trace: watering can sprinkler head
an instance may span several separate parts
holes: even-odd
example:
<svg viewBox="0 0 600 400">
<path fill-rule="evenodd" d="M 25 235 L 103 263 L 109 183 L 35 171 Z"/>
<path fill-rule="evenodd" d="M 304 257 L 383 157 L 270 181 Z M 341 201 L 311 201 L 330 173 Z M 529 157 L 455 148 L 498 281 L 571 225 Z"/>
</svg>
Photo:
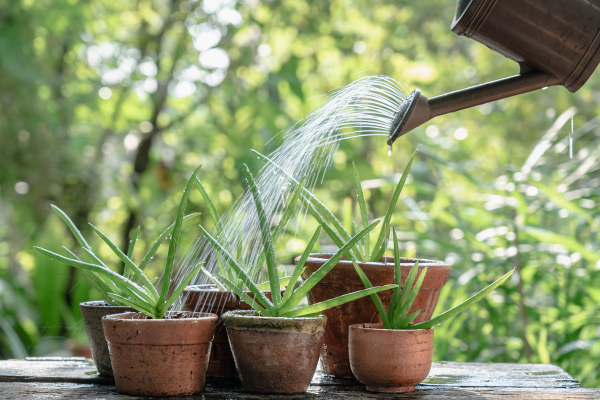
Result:
<svg viewBox="0 0 600 400">
<path fill-rule="evenodd" d="M 457 34 L 474 39 L 520 64 L 520 74 L 429 98 L 423 95 L 420 89 L 415 89 L 403 102 L 394 116 L 386 142 L 391 145 L 397 138 L 437 116 L 555 85 L 563 85 L 573 93 L 582 87 L 600 63 L 600 0 L 458 0 L 455 15 L 450 29 Z"/>
</svg>

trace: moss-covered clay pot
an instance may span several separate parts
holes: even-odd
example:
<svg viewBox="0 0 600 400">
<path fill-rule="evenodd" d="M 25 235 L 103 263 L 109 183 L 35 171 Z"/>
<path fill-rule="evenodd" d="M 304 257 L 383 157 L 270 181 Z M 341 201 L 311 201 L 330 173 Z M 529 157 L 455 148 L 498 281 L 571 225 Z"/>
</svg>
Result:
<svg viewBox="0 0 600 400">
<path fill-rule="evenodd" d="M 400 393 L 411 392 L 415 390 L 415 386 L 424 380 L 429 373 L 432 363 L 434 336 L 433 328 L 417 330 L 394 330 L 382 329 L 382 324 L 358 324 L 349 326 L 349 358 L 352 371 L 358 380 L 366 385 L 367 390 L 375 392 Z"/>
<path fill-rule="evenodd" d="M 148 319 L 141 313 L 130 313 L 105 316 L 102 321 L 109 348 L 117 391 L 122 394 L 145 396 L 168 396 L 189 395 L 200 392 L 204 389 L 211 345 L 218 316 L 206 313 L 188 313 L 193 318 L 161 319 Z M 178 313 L 172 312 L 170 316 Z"/>
<path fill-rule="evenodd" d="M 91 301 L 87 302 L 83 302 L 79 304 L 86 332 L 90 345 L 92 356 L 99 374 L 111 376 L 113 375 L 108 348 L 102 325 L 102 318 L 107 315 L 118 314 L 129 312 L 135 312 L 134 308 L 117 306 L 109 306 L 106 301 Z"/>
<path fill-rule="evenodd" d="M 207 375 L 214 377 L 238 377 L 226 330 L 222 322 L 221 317 L 225 312 L 239 310 L 248 310 L 252 308 L 242 301 L 235 293 L 228 291 L 219 291 L 216 285 L 208 284 L 200 285 L 188 286 L 184 291 L 183 297 L 185 300 L 185 310 L 195 312 L 206 312 L 215 314 L 219 316 L 215 332 L 215 337 L 212 346 L 208 370 Z M 265 291 L 267 298 L 271 299 L 270 291 Z M 251 293 L 247 293 L 252 297 L 254 297 Z"/>
<path fill-rule="evenodd" d="M 262 317 L 254 311 L 235 311 L 224 313 L 223 318 L 227 331 L 237 369 L 244 389 L 249 392 L 267 394 L 287 394 L 302 393 L 308 390 L 317 366 L 322 345 L 327 318 L 323 316 L 312 318 L 282 318 Z"/>
<path fill-rule="evenodd" d="M 327 325 L 321 357 L 323 372 L 338 377 L 353 377 L 348 358 L 348 326 L 353 324 L 381 322 L 375 306 L 371 298 L 367 296 L 322 312 L 327 316 Z M 443 262 L 432 260 L 401 258 L 402 278 L 401 283 L 402 287 L 415 261 L 419 261 L 419 273 L 425 267 L 429 268 L 420 291 L 410 311 L 411 312 L 421 309 L 421 313 L 414 323 L 425 321 L 431 318 L 438 301 L 440 290 L 448 279 L 451 269 L 449 265 Z M 363 289 L 363 284 L 350 261 L 343 259 L 308 293 L 309 304 L 313 304 Z M 394 260 L 390 257 L 385 257 L 378 263 L 358 263 L 374 286 L 382 286 L 394 283 Z M 302 277 L 306 279 L 326 262 L 333 254 L 311 254 L 306 263 L 306 269 Z M 389 307 L 392 290 L 378 293 L 386 308 Z"/>
</svg>

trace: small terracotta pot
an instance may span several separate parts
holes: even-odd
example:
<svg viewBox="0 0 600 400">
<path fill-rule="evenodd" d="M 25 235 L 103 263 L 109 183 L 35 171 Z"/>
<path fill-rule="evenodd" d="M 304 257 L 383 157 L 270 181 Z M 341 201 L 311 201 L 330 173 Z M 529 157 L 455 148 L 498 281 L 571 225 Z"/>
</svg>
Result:
<svg viewBox="0 0 600 400">
<path fill-rule="evenodd" d="M 434 335 L 434 328 L 415 330 L 396 330 L 382 329 L 382 324 L 357 324 L 349 326 L 349 358 L 352 371 L 358 380 L 366 385 L 367 390 L 375 392 L 401 393 L 414 391 L 416 385 L 423 381 L 429 373 L 432 364 Z"/>
<path fill-rule="evenodd" d="M 371 297 L 367 296 L 322 312 L 328 319 L 321 359 L 323 372 L 337 377 L 353 377 L 348 358 L 348 326 L 353 324 L 366 323 L 377 323 L 381 321 Z M 415 262 L 419 260 L 419 272 L 426 266 L 428 270 L 424 282 L 410 312 L 422 309 L 421 313 L 414 323 L 425 321 L 431 318 L 438 301 L 440 290 L 448 279 L 451 269 L 449 265 L 443 262 L 432 260 L 401 258 L 402 278 L 401 283 L 403 287 L 410 270 Z M 313 304 L 363 289 L 365 288 L 350 260 L 343 259 L 313 288 L 308 293 L 308 304 Z M 384 257 L 380 263 L 358 263 L 374 286 L 382 286 L 394 283 L 394 261 L 392 257 Z M 303 275 L 305 280 L 326 262 L 333 254 L 311 254 L 306 263 L 307 268 Z M 392 290 L 378 293 L 387 310 L 390 302 Z"/>
<path fill-rule="evenodd" d="M 83 302 L 79 304 L 86 332 L 90 345 L 92 356 L 99 374 L 112 376 L 113 374 L 108 347 L 102 325 L 102 318 L 107 315 L 118 314 L 129 312 L 137 312 L 133 308 L 118 306 L 110 306 L 104 301 L 91 301 L 87 302 Z"/>
<path fill-rule="evenodd" d="M 240 310 L 248 310 L 252 308 L 241 300 L 235 293 L 228 291 L 219 291 L 216 285 L 208 284 L 189 286 L 184 290 L 183 298 L 185 299 L 185 310 L 196 312 L 207 312 L 215 314 L 219 316 L 215 332 L 215 337 L 212 346 L 207 374 L 208 376 L 217 377 L 236 377 L 238 376 L 227 336 L 227 333 L 221 318 L 222 314 L 229 311 Z M 271 300 L 271 295 L 270 291 L 265 291 L 265 295 Z M 252 297 L 254 297 L 251 293 L 247 292 Z"/>
<path fill-rule="evenodd" d="M 317 366 L 327 319 L 324 315 L 314 318 L 282 318 L 262 317 L 254 311 L 235 311 L 225 313 L 223 317 L 238 372 L 245 390 L 249 392 L 268 394 L 287 394 L 302 393 L 308 390 Z"/>
<path fill-rule="evenodd" d="M 190 313 L 194 318 L 166 319 L 148 319 L 140 312 L 105 316 L 102 321 L 109 348 L 117 391 L 122 394 L 149 396 L 172 396 L 193 394 L 204 390 L 210 350 L 218 315 L 203 313 Z"/>
</svg>

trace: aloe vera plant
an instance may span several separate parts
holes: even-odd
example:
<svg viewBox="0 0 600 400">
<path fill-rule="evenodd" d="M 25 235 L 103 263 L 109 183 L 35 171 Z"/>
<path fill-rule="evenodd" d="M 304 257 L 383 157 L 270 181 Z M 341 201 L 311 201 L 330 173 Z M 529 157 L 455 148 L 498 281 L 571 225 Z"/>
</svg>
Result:
<svg viewBox="0 0 600 400">
<path fill-rule="evenodd" d="M 394 283 L 397 285 L 393 292 L 389 307 L 387 311 L 382 301 L 379 296 L 373 295 L 371 297 L 381 317 L 384 329 L 425 329 L 438 325 L 462 312 L 483 298 L 490 293 L 509 278 L 514 271 L 514 269 L 509 272 L 460 304 L 438 315 L 430 320 L 410 325 L 419 315 L 422 310 L 418 310 L 409 315 L 409 312 L 418 294 L 427 272 L 427 268 L 423 269 L 417 279 L 418 267 L 418 262 L 415 263 L 411 269 L 407 278 L 403 290 L 401 287 L 401 272 L 399 248 L 395 229 L 393 229 L 394 247 Z M 355 261 L 352 261 L 355 269 L 366 288 L 372 287 L 370 280 Z"/>
<path fill-rule="evenodd" d="M 223 233 L 223 229 L 218 212 L 208 193 L 199 177 L 196 177 L 196 185 L 207 207 L 214 225 L 213 234 L 218 241 L 225 247 L 239 265 L 243 263 L 243 243 L 241 231 L 236 244 L 228 240 Z M 304 179 L 297 184 L 297 187 L 286 206 L 281 219 L 271 234 L 274 245 L 284 236 L 285 228 L 294 210 L 304 185 Z M 238 287 L 242 286 L 242 282 L 233 269 L 229 268 L 219 252 L 216 258 L 219 271 L 219 275 L 226 278 Z M 261 267 L 265 261 L 266 253 L 263 251 L 253 265 L 247 268 L 247 274 L 253 278 L 258 275 Z M 219 290 L 228 290 L 219 278 L 203 267 L 201 271 L 216 285 Z M 280 290 L 285 289 L 291 279 L 291 275 L 286 277 L 280 277 Z M 258 289 L 265 290 L 271 289 L 268 281 L 257 285 Z"/>
<path fill-rule="evenodd" d="M 348 251 L 348 256 L 351 260 L 361 262 L 376 262 L 380 261 L 384 254 L 386 249 L 390 230 L 392 217 L 395 207 L 405 183 L 413 161 L 418 151 L 418 147 L 411 157 L 396 187 L 389 204 L 379 233 L 376 238 L 373 244 L 371 240 L 371 234 L 367 233 L 362 240 L 356 243 Z M 351 235 L 336 216 L 312 193 L 304 187 L 302 194 L 302 198 L 307 205 L 309 211 L 322 227 L 337 246 L 340 247 L 350 239 Z M 359 175 L 355 165 L 353 164 L 354 175 L 363 229 L 369 224 L 367 208 Z M 267 157 L 252 149 L 252 151 L 264 160 L 272 164 L 294 181 L 294 178 Z M 355 227 L 359 226 L 354 222 Z"/>
<path fill-rule="evenodd" d="M 91 261 L 85 262 L 72 252 L 65 248 L 72 258 L 35 246 L 33 248 L 50 258 L 82 269 L 85 276 L 91 283 L 111 305 L 121 305 L 131 307 L 154 319 L 162 319 L 190 281 L 199 271 L 203 264 L 199 264 L 188 273 L 174 291 L 169 294 L 175 256 L 179 241 L 179 237 L 183 221 L 198 214 L 196 213 L 184 216 L 185 209 L 192 186 L 200 170 L 201 166 L 195 170 L 184 191 L 179 207 L 175 223 L 170 226 L 161 234 L 148 251 L 139 264 L 135 264 L 132 260 L 135 243 L 140 231 L 139 226 L 134 233 L 127 255 L 123 252 L 104 234 L 97 228 L 90 224 L 94 231 L 125 264 L 123 276 L 109 269 L 103 261 L 98 257 L 69 217 L 57 207 L 52 206 L 67 225 Z M 171 239 L 161 287 L 159 292 L 143 271 L 153 257 L 164 240 L 171 235 Z"/>
<path fill-rule="evenodd" d="M 200 225 L 204 235 L 224 261 L 228 265 L 239 280 L 239 285 L 233 282 L 225 276 L 220 274 L 216 276 L 223 281 L 225 286 L 232 290 L 261 315 L 269 317 L 312 317 L 318 315 L 324 310 L 385 290 L 395 288 L 396 284 L 379 287 L 372 287 L 308 306 L 295 309 L 300 301 L 339 261 L 362 237 L 375 228 L 380 221 L 373 222 L 341 245 L 339 251 L 334 255 L 296 289 L 295 285 L 300 277 L 307 259 L 320 234 L 321 227 L 317 228 L 294 270 L 282 298 L 280 290 L 281 284 L 279 276 L 279 268 L 276 261 L 272 235 L 268 220 L 252 175 L 248 167 L 244 164 L 244 174 L 252 194 L 258 215 L 264 256 L 266 262 L 271 292 L 272 301 L 268 299 L 252 278 L 240 265 L 224 246 L 205 229 Z M 244 292 L 245 287 L 255 296 L 256 301 Z"/>
</svg>

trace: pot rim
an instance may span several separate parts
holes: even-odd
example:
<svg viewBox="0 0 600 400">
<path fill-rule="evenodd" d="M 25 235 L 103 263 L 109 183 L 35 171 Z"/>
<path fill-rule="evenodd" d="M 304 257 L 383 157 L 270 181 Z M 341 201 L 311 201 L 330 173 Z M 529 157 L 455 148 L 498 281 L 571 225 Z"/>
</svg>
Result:
<svg viewBox="0 0 600 400">
<path fill-rule="evenodd" d="M 211 319 L 218 320 L 218 315 L 211 313 L 189 312 L 196 316 L 189 318 L 165 319 L 166 318 L 158 319 L 135 318 L 137 317 L 146 316 L 146 315 L 140 312 L 124 312 L 126 313 L 115 314 L 104 316 L 102 320 L 110 320 L 114 322 L 139 324 L 140 323 L 184 323 L 188 323 L 191 321 L 196 321 L 200 320 L 205 321 L 210 321 Z M 179 311 L 171 311 L 167 313 L 175 313 Z"/>
<path fill-rule="evenodd" d="M 103 305 L 93 304 L 91 303 L 107 302 L 104 300 L 94 300 L 90 301 L 80 302 L 79 305 L 80 307 L 91 308 L 107 308 L 120 309 L 118 308 L 125 310 L 130 309 L 128 310 L 132 310 L 134 309 L 128 306 L 118 306 L 107 304 L 109 305 Z"/>
<path fill-rule="evenodd" d="M 437 260 L 400 257 L 402 260 L 415 260 L 410 262 L 401 262 L 400 266 L 410 267 L 414 265 L 414 262 L 419 261 L 419 267 L 451 267 L 451 265 L 445 262 Z M 335 254 L 333 253 L 311 253 L 306 261 L 309 262 L 325 262 Z M 374 262 L 369 261 L 367 262 L 358 262 L 359 265 L 363 266 L 376 266 L 387 265 L 394 266 L 393 257 L 382 257 L 386 262 L 380 262 L 382 261 Z M 346 258 L 342 258 L 338 263 L 344 265 L 353 266 L 352 261 Z M 300 255 L 293 260 L 297 263 L 300 258 Z M 390 260 L 390 262 L 386 261 Z"/>
<path fill-rule="evenodd" d="M 361 323 L 359 324 L 355 324 L 349 325 L 349 329 L 359 329 L 367 331 L 383 331 L 392 332 L 396 333 L 401 334 L 400 332 L 420 332 L 433 331 L 434 327 L 433 326 L 429 328 L 423 329 L 384 329 L 382 323 L 373 324 L 369 323 Z M 381 328 L 373 327 L 374 325 L 381 326 Z M 368 327 L 364 325 L 371 325 Z"/>
<path fill-rule="evenodd" d="M 307 333 L 313 335 L 318 332 L 324 332 L 327 320 L 326 316 L 321 314 L 317 317 L 308 317 L 304 318 L 300 317 L 266 317 L 259 315 L 257 311 L 253 310 L 235 310 L 224 313 L 222 317 L 224 323 L 227 329 L 259 331 Z"/>
</svg>

